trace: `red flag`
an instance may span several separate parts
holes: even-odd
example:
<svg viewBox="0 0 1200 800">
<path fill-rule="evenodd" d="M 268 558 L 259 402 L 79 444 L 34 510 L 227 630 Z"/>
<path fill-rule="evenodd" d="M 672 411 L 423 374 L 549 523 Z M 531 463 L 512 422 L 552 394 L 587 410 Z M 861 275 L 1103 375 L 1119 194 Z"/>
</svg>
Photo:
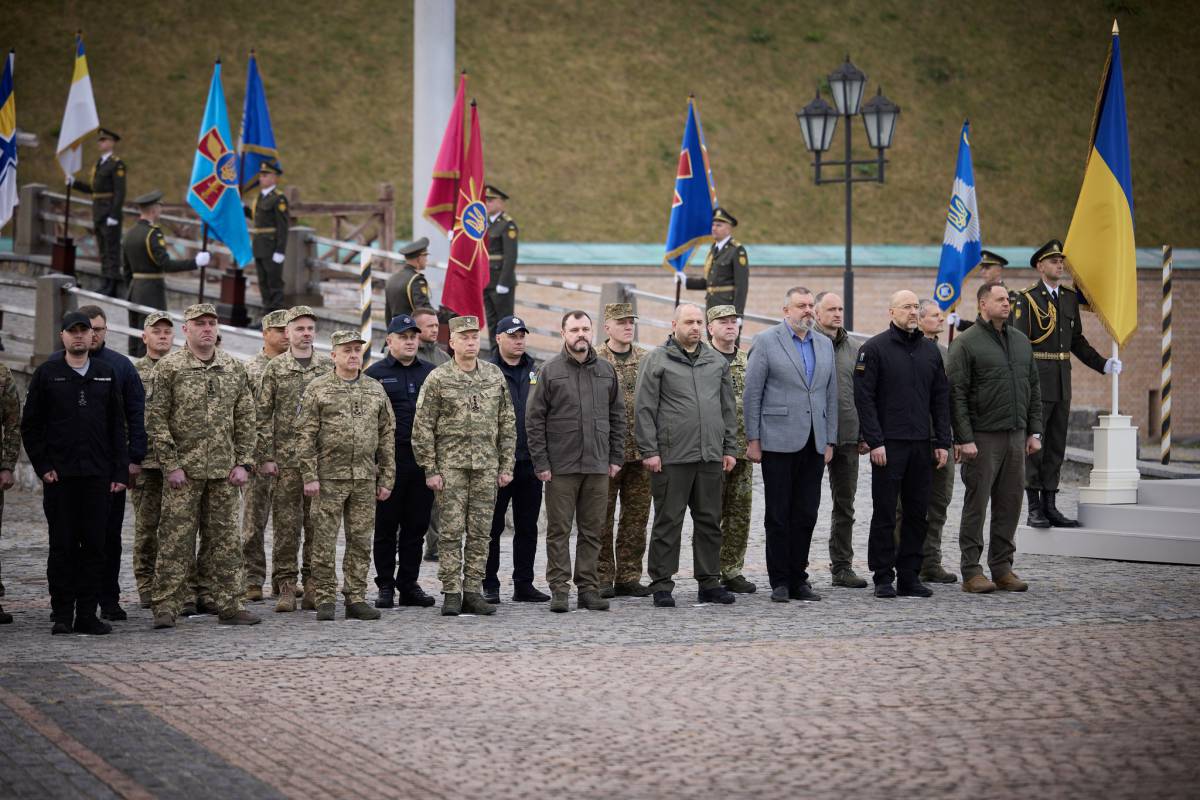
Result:
<svg viewBox="0 0 1200 800">
<path fill-rule="evenodd" d="M 483 200 L 484 184 L 484 170 L 482 144 L 477 108 L 474 100 L 471 105 L 470 129 L 465 142 L 465 154 L 462 160 L 450 249 L 450 258 L 443 289 L 442 304 L 460 315 L 475 315 L 481 322 L 484 317 L 483 292 L 490 279 L 486 236 L 488 228 L 488 218 L 486 206 Z"/>
<path fill-rule="evenodd" d="M 423 216 L 447 234 L 454 228 L 456 207 L 464 153 L 465 123 L 465 90 L 467 75 L 463 72 L 432 174 L 432 180 Z"/>
</svg>

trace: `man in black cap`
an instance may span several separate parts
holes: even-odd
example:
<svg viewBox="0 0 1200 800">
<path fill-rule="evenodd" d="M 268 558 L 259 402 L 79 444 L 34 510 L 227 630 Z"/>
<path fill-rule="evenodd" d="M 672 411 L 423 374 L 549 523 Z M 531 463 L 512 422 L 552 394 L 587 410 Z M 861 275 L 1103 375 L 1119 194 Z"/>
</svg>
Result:
<svg viewBox="0 0 1200 800">
<path fill-rule="evenodd" d="M 485 313 L 491 350 L 496 350 L 497 327 L 501 319 L 514 314 L 516 279 L 515 271 L 518 253 L 518 227 L 506 210 L 506 202 L 510 197 L 494 185 L 485 185 L 485 198 L 489 222 L 487 241 L 490 265 L 490 280 L 484 292 Z"/>
<path fill-rule="evenodd" d="M 733 305 L 737 312 L 739 327 L 742 322 L 749 286 L 748 259 L 744 246 L 732 237 L 733 230 L 738 224 L 737 219 L 724 208 L 718 206 L 713 213 L 711 233 L 714 242 L 705 260 L 703 278 L 686 277 L 686 288 L 690 290 L 704 290 L 706 294 L 706 310 L 722 305 Z M 682 273 L 676 273 L 676 280 L 684 280 Z"/>
<path fill-rule="evenodd" d="M 80 191 L 91 194 L 93 202 L 92 208 L 93 226 L 99 252 L 103 282 L 100 292 L 117 298 L 121 293 L 121 224 L 126 191 L 126 164 L 113 152 L 116 143 L 122 138 L 116 133 L 104 127 L 98 129 L 97 142 L 100 158 L 92 170 L 88 180 L 79 180 L 68 176 L 67 183 Z"/>
<path fill-rule="evenodd" d="M 381 383 L 391 402 L 396 421 L 395 431 L 396 479 L 387 500 L 377 502 L 374 528 L 373 553 L 378 591 L 375 608 L 393 608 L 395 591 L 399 589 L 400 605 L 426 607 L 434 605 L 434 599 L 426 594 L 418 583 L 423 543 L 429 523 L 435 495 L 426 485 L 424 471 L 414 460 L 411 438 L 417 399 L 426 378 L 433 369 L 432 365 L 417 358 L 419 343 L 419 327 L 408 313 L 390 318 L 386 336 L 387 356 L 368 367 L 365 374 Z"/>
<path fill-rule="evenodd" d="M 210 253 L 201 250 L 193 259 L 172 259 L 168 250 L 164 234 L 157 222 L 162 212 L 163 192 L 156 190 L 135 198 L 134 202 L 139 206 L 139 218 L 124 237 L 121 245 L 124 278 L 129 282 L 128 300 L 164 311 L 167 307 L 165 284 L 166 273 L 192 270 L 210 263 Z M 141 357 L 146 352 L 141 338 L 129 337 L 129 353 L 135 357 Z M 128 319 L 130 328 L 141 329 L 146 315 L 139 312 L 128 311 Z"/>
<path fill-rule="evenodd" d="M 422 272 L 427 267 L 429 240 L 425 236 L 403 247 L 400 252 L 405 258 L 405 264 L 400 270 L 388 277 L 385 287 L 385 318 L 391 320 L 398 315 L 413 315 L 416 309 L 431 306 L 428 283 Z"/>
<path fill-rule="evenodd" d="M 1066 265 L 1062 242 L 1054 238 L 1031 255 L 1030 264 L 1042 276 L 1038 282 L 1016 294 L 1013 306 L 1011 324 L 1027 336 L 1032 346 L 1040 377 L 1042 411 L 1043 445 L 1040 451 L 1027 457 L 1025 481 L 1028 503 L 1027 525 L 1038 528 L 1078 526 L 1078 522 L 1063 515 L 1055 506 L 1061 468 L 1064 459 L 1071 398 L 1071 353 L 1095 371 L 1107 374 L 1121 372 L 1122 362 L 1114 358 L 1105 359 L 1088 342 L 1083 333 L 1079 297 L 1072 287 L 1060 285 Z"/>
<path fill-rule="evenodd" d="M 252 251 L 255 259 L 262 307 L 264 313 L 284 307 L 283 265 L 285 257 L 290 220 L 287 200 L 277 188 L 277 180 L 283 171 L 276 161 L 264 161 L 259 168 L 259 194 L 255 197 L 251 206 L 245 208 L 246 216 L 252 220 L 252 227 L 248 230 L 252 236 Z"/>
<path fill-rule="evenodd" d="M 985 249 L 980 251 L 980 261 L 974 270 L 984 285 L 996 283 L 1004 286 L 1003 270 L 1009 263 L 1007 259 L 991 251 Z M 967 330 L 974 324 L 974 320 L 960 317 L 955 311 L 951 311 L 946 317 L 946 324 L 960 332 Z M 1010 305 L 1015 297 L 1015 292 L 1010 291 Z"/>
<path fill-rule="evenodd" d="M 97 598 L 101 588 L 104 554 L 105 526 L 96 522 L 108 518 L 111 494 L 124 491 L 129 481 L 129 461 L 121 389 L 111 364 L 88 356 L 93 333 L 87 315 L 75 311 L 65 314 L 60 327 L 65 357 L 46 361 L 33 373 L 21 423 L 23 443 L 35 472 L 43 482 L 43 504 L 49 528 L 48 581 L 52 604 L 53 634 L 107 634 L 112 627 L 97 617 Z"/>
</svg>

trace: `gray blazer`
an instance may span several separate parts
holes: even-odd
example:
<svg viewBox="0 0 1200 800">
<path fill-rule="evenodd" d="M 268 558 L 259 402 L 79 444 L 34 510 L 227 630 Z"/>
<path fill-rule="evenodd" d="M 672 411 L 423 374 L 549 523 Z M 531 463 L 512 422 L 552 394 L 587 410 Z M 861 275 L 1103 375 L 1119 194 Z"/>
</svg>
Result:
<svg viewBox="0 0 1200 800">
<path fill-rule="evenodd" d="M 756 337 L 749 358 L 745 380 L 744 411 L 747 440 L 759 440 L 763 451 L 796 452 L 802 449 L 812 432 L 818 452 L 823 452 L 826 445 L 837 443 L 838 406 L 838 390 L 832 341 L 814 330 L 809 333 L 814 343 L 815 363 L 812 384 L 806 382 L 803 362 L 792 340 L 792 330 L 785 321 Z"/>
</svg>

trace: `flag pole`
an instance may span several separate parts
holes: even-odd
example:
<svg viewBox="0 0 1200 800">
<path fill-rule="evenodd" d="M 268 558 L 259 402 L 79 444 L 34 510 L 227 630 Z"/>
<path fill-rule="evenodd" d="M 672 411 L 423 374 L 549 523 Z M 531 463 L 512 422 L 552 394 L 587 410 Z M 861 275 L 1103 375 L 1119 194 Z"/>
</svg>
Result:
<svg viewBox="0 0 1200 800">
<path fill-rule="evenodd" d="M 1119 383 L 1119 375 L 1115 369 L 1112 374 L 1111 414 L 1114 416 L 1118 415 Z M 1119 360 L 1119 347 L 1114 339 L 1112 346 L 1112 359 Z"/>
<path fill-rule="evenodd" d="M 675 284 L 675 296 L 674 305 L 676 309 L 680 305 L 681 295 L 682 282 L 676 277 Z M 680 272 L 682 271 L 677 271 L 677 276 Z"/>
<path fill-rule="evenodd" d="M 197 303 L 204 303 L 206 272 L 206 265 L 200 267 L 200 273 L 198 297 Z M 208 247 L 208 238 L 209 234 L 207 222 L 202 224 L 202 251 L 207 251 Z"/>
</svg>

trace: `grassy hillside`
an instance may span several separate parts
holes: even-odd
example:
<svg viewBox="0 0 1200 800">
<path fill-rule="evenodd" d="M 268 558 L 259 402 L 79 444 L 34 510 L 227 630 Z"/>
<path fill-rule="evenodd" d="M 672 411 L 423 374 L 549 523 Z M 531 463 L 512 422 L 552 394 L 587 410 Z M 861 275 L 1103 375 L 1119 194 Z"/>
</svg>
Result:
<svg viewBox="0 0 1200 800">
<path fill-rule="evenodd" d="M 815 187 L 794 112 L 811 99 L 817 82 L 849 54 L 902 110 L 886 184 L 856 186 L 855 239 L 864 243 L 935 243 L 940 241 L 959 124 L 969 116 L 985 242 L 1033 245 L 1066 232 L 1081 178 L 1093 106 L 1114 15 L 1122 28 L 1139 244 L 1197 245 L 1200 198 L 1195 140 L 1200 94 L 1200 50 L 1193 45 L 1200 7 L 1182 0 L 1066 0 L 1056 3 L 979 0 L 975 3 L 848 0 L 842 3 L 730 0 L 476 2 L 458 0 L 457 61 L 471 72 L 471 92 L 481 106 L 488 177 L 513 194 L 512 210 L 530 240 L 658 241 L 663 238 L 688 91 L 698 95 L 720 199 L 744 221 L 739 235 L 749 242 L 836 243 L 844 237 L 841 187 Z M 0 47 L 17 47 L 18 124 L 42 137 L 41 149 L 22 152 L 21 179 L 62 184 L 52 157 L 71 69 L 71 35 L 84 29 L 101 122 L 121 132 L 134 194 L 159 186 L 177 200 L 183 197 L 214 56 L 223 56 L 226 93 L 235 130 L 240 116 L 247 52 L 256 47 L 288 176 L 311 199 L 372 199 L 379 180 L 397 184 L 401 236 L 407 235 L 411 134 L 411 4 L 359 0 L 238 3 L 31 3 L 2 0 Z M 445 120 L 422 120 L 440 131 Z"/>
</svg>

